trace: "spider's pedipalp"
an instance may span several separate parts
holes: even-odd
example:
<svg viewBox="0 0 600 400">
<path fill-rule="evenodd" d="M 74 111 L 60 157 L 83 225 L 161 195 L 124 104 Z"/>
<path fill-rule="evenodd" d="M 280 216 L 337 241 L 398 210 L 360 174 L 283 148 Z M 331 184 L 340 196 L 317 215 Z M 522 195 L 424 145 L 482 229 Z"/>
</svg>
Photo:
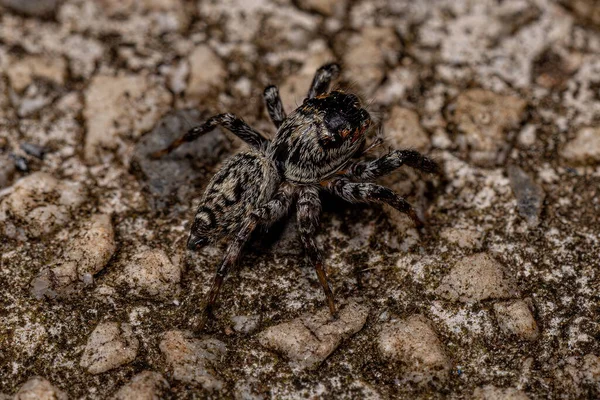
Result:
<svg viewBox="0 0 600 400">
<path fill-rule="evenodd" d="M 305 250 L 307 258 L 315 270 L 318 278 L 326 296 L 332 318 L 336 316 L 336 310 L 333 292 L 332 292 L 323 263 L 323 259 L 314 238 L 315 233 L 318 226 L 321 209 L 321 203 L 319 196 L 318 189 L 313 186 L 306 186 L 301 189 L 297 204 L 297 211 L 298 229 L 301 241 Z"/>
<path fill-rule="evenodd" d="M 307 96 L 310 99 L 328 92 L 331 82 L 338 77 L 340 70 L 339 64 L 335 63 L 331 63 L 322 66 L 317 70 L 315 74 L 309 90 Z"/>
<path fill-rule="evenodd" d="M 186 142 L 190 142 L 211 131 L 220 125 L 224 127 L 253 147 L 258 149 L 263 148 L 268 144 L 269 140 L 263 136 L 260 132 L 256 131 L 240 118 L 230 113 L 225 113 L 216 115 L 210 118 L 203 124 L 193 128 L 177 139 L 164 149 L 151 154 L 150 158 L 159 158 L 168 154 Z"/>
<path fill-rule="evenodd" d="M 278 128 L 286 118 L 286 114 L 277 86 L 271 85 L 266 87 L 263 94 L 267 110 L 270 117 L 275 126 Z"/>
<path fill-rule="evenodd" d="M 386 187 L 366 182 L 351 182 L 344 178 L 339 178 L 328 182 L 326 186 L 331 192 L 347 201 L 354 203 L 361 202 L 387 204 L 399 211 L 408 215 L 413 221 L 417 227 L 423 227 L 423 222 L 419 217 L 414 208 L 407 201 L 392 190 Z"/>
</svg>

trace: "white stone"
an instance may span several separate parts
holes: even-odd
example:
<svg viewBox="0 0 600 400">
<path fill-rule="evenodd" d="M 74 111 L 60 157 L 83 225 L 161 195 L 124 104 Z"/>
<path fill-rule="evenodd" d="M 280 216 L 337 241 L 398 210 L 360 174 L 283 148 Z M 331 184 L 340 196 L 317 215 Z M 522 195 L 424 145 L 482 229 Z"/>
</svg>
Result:
<svg viewBox="0 0 600 400">
<path fill-rule="evenodd" d="M 172 263 L 168 256 L 163 250 L 153 249 L 136 254 L 123 270 L 122 274 L 118 280 L 128 286 L 130 294 L 137 297 L 158 297 L 166 299 L 178 294 L 180 289 L 179 284 L 181 277 L 181 271 L 179 266 Z"/>
<path fill-rule="evenodd" d="M 195 99 L 201 99 L 207 94 L 223 87 L 225 78 L 227 77 L 227 71 L 224 63 L 214 51 L 208 45 L 200 45 L 193 50 L 189 57 L 189 81 L 186 96 Z"/>
<path fill-rule="evenodd" d="M 5 199 L 0 208 L 0 222 L 4 218 L 1 214 L 10 215 L 12 221 L 24 227 L 30 236 L 37 237 L 51 233 L 68 222 L 72 213 L 82 204 L 86 197 L 86 192 L 82 184 L 69 181 L 59 181 L 50 174 L 43 172 L 36 172 L 21 179 L 14 184 L 9 195 Z"/>
<path fill-rule="evenodd" d="M 54 386 L 47 380 L 41 377 L 37 376 L 31 378 L 20 387 L 13 399 L 16 400 L 67 400 L 68 398 L 67 394 Z"/>
<path fill-rule="evenodd" d="M 262 345 L 284 355 L 290 360 L 290 364 L 301 369 L 308 368 L 315 368 L 331 354 L 343 341 L 357 332 L 364 326 L 368 315 L 368 308 L 353 301 L 338 311 L 338 319 L 332 321 L 328 309 L 323 308 L 314 315 L 308 314 L 290 321 L 268 328 L 259 334 L 259 340 Z"/>
<path fill-rule="evenodd" d="M 112 398 L 115 400 L 158 400 L 163 399 L 169 386 L 169 385 L 163 375 L 157 372 L 149 371 L 143 371 L 132 378 L 130 382 L 126 384 L 117 391 Z"/>
<path fill-rule="evenodd" d="M 139 340 L 134 336 L 130 324 L 115 322 L 105 322 L 98 325 L 91 334 L 89 338 L 80 363 L 81 367 L 85 368 L 91 374 L 99 374 L 129 363 L 135 359 L 139 346 Z"/>
<path fill-rule="evenodd" d="M 431 322 L 421 315 L 414 315 L 406 319 L 387 323 L 383 327 L 378 338 L 378 349 L 385 359 L 394 362 L 399 362 L 406 366 L 406 371 L 402 372 L 402 380 L 420 383 L 426 383 L 435 379 L 444 380 L 448 377 L 451 367 L 451 363 L 442 344 L 433 328 Z"/>
<path fill-rule="evenodd" d="M 576 134 L 575 138 L 568 142 L 560 151 L 560 155 L 569 162 L 580 164 L 590 164 L 600 162 L 600 128 L 581 128 Z"/>
<path fill-rule="evenodd" d="M 152 81 L 144 75 L 132 75 L 118 76 L 96 75 L 90 82 L 85 94 L 85 108 L 83 112 L 86 122 L 87 132 L 84 147 L 84 154 L 87 161 L 91 163 L 99 163 L 104 148 L 113 150 L 119 147 L 125 137 L 132 137 L 137 138 L 143 133 L 151 129 L 164 113 L 170 109 L 172 96 L 168 90 L 161 84 Z"/>
<path fill-rule="evenodd" d="M 242 315 L 238 316 L 233 316 L 231 319 L 234 324 L 233 329 L 238 332 L 246 333 L 250 333 L 254 331 L 258 326 L 260 320 L 258 315 L 250 315 L 248 316 Z"/>
<path fill-rule="evenodd" d="M 465 257 L 460 260 L 443 279 L 440 285 L 436 290 L 436 294 L 448 300 L 464 302 L 476 302 L 488 299 L 505 299 L 519 296 L 515 283 L 509 277 L 507 273 L 499 262 L 486 253 L 479 253 L 474 255 Z"/>
<path fill-rule="evenodd" d="M 190 332 L 180 331 L 169 331 L 164 333 L 161 341 L 159 347 L 165 358 L 172 372 L 173 379 L 187 383 L 198 384 L 207 390 L 221 390 L 225 384 L 218 375 L 217 370 L 220 359 L 226 354 L 227 350 L 226 345 L 222 342 L 216 339 L 211 338 L 203 339 L 196 339 Z"/>
<path fill-rule="evenodd" d="M 522 339 L 533 341 L 539 337 L 539 330 L 533 315 L 526 302 L 522 300 L 513 300 L 515 301 L 499 302 L 494 304 L 494 311 L 500 327 L 503 332 L 507 334 L 514 335 Z"/>
<path fill-rule="evenodd" d="M 402 107 L 396 106 L 392 108 L 389 116 L 384 125 L 385 136 L 386 142 L 394 149 L 414 149 L 424 153 L 428 151 L 431 145 L 429 137 L 420 124 L 419 117 L 415 111 Z"/>
</svg>

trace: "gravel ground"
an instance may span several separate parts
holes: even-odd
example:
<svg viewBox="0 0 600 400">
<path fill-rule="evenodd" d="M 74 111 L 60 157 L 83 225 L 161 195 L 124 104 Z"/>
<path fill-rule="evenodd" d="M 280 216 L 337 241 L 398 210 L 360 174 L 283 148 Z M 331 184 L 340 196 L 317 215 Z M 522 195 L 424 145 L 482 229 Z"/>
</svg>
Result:
<svg viewBox="0 0 600 400">
<path fill-rule="evenodd" d="M 0 399 L 205 398 L 267 399 L 320 398 L 582 399 L 600 397 L 600 14 L 600 3 L 593 0 L 420 0 L 219 0 L 0 0 Z M 269 136 L 275 133 L 261 100 L 266 84 L 278 83 L 288 112 L 301 103 L 316 68 L 329 60 L 344 65 L 339 86 L 362 95 L 373 116 L 385 126 L 387 147 L 418 149 L 436 159 L 442 167 L 441 176 L 426 176 L 405 168 L 380 181 L 408 198 L 428 220 L 427 228 L 417 231 L 407 218 L 385 207 L 353 206 L 326 195 L 318 237 L 341 311 L 339 320 L 330 320 L 315 272 L 305 264 L 293 217 L 257 234 L 239 266 L 226 282 L 214 316 L 201 333 L 190 327 L 226 243 L 189 253 L 184 242 L 202 189 L 223 160 L 245 146 L 230 133 L 218 130 L 156 162 L 146 156 L 214 113 L 232 111 Z"/>
</svg>

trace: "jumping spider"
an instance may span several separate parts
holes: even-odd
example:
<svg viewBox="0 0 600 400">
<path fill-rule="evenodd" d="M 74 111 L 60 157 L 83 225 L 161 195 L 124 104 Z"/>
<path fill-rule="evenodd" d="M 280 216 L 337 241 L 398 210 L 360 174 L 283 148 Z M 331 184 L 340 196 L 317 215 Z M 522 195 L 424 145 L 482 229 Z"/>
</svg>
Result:
<svg viewBox="0 0 600 400">
<path fill-rule="evenodd" d="M 286 117 L 277 87 L 269 85 L 263 93 L 270 118 L 278 129 L 275 137 L 271 140 L 249 126 L 241 119 L 229 113 L 213 116 L 203 124 L 190 130 L 163 150 L 152 154 L 153 159 L 164 156 L 185 142 L 190 142 L 221 125 L 250 145 L 249 149 L 230 158 L 209 182 L 196 213 L 187 244 L 188 249 L 196 250 L 205 245 L 226 238 L 231 240 L 205 300 L 203 315 L 210 313 L 227 273 L 240 257 L 242 249 L 258 225 L 269 226 L 285 215 L 296 199 L 298 230 L 306 255 L 315 270 L 326 297 L 331 314 L 335 317 L 336 311 L 333 294 L 328 281 L 321 254 L 314 239 L 321 211 L 320 190 L 326 190 L 350 202 L 385 203 L 409 215 L 418 227 L 422 224 L 411 205 L 390 189 L 370 182 L 395 170 L 404 164 L 428 173 L 436 172 L 439 168 L 434 161 L 413 150 L 394 150 L 380 158 L 370 161 L 353 162 L 352 158 L 362 155 L 377 143 L 364 150 L 366 133 L 373 123 L 369 114 L 355 95 L 338 90 L 329 92 L 330 82 L 338 76 L 340 68 L 338 64 L 327 64 L 317 70 L 306 98 L 302 104 Z"/>
</svg>

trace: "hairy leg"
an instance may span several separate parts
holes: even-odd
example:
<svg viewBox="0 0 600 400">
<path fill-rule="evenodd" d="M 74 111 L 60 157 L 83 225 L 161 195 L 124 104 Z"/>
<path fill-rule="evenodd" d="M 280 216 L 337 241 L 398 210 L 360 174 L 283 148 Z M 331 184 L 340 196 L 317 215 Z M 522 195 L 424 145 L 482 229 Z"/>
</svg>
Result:
<svg viewBox="0 0 600 400">
<path fill-rule="evenodd" d="M 437 173 L 440 169 L 436 162 L 414 150 L 395 150 L 375 160 L 358 162 L 350 166 L 345 176 L 354 179 L 362 181 L 369 181 L 388 174 L 399 168 L 403 165 L 407 165 L 413 168 L 429 173 Z"/>
<path fill-rule="evenodd" d="M 224 127 L 253 147 L 260 148 L 264 146 L 269 141 L 262 134 L 255 130 L 242 120 L 233 114 L 226 113 L 216 115 L 210 118 L 203 124 L 193 128 L 172 143 L 166 148 L 151 154 L 151 158 L 159 158 L 171 152 L 184 143 L 194 141 L 199 137 L 211 131 L 220 125 Z"/>
<path fill-rule="evenodd" d="M 329 89 L 331 81 L 337 78 L 340 72 L 340 68 L 339 64 L 335 63 L 329 63 L 331 64 L 326 64 L 320 67 L 316 72 L 309 90 L 307 96 L 309 98 L 313 98 L 320 95 L 325 94 Z"/>
<path fill-rule="evenodd" d="M 319 223 L 319 217 L 321 210 L 321 203 L 319 197 L 317 188 L 308 186 L 303 188 L 299 196 L 297 204 L 297 209 L 298 229 L 300 234 L 300 238 L 308 258 L 313 267 L 314 267 L 321 285 L 324 291 L 332 317 L 336 317 L 336 310 L 333 293 L 330 287 L 326 273 L 324 268 L 321 254 L 314 239 L 314 235 Z"/>
<path fill-rule="evenodd" d="M 270 85 L 265 89 L 263 94 L 268 113 L 272 121 L 278 129 L 286 117 L 286 113 L 283 107 L 279 92 L 276 86 Z"/>
<path fill-rule="evenodd" d="M 209 291 L 206 297 L 203 311 L 201 317 L 201 325 L 195 328 L 201 329 L 204 324 L 207 314 L 210 313 L 219 293 L 222 284 L 226 276 L 230 269 L 240 258 L 242 249 L 249 239 L 251 234 L 258 225 L 269 225 L 273 223 L 283 216 L 288 210 L 293 198 L 294 192 L 291 186 L 283 185 L 268 203 L 252 212 L 246 219 L 239 232 L 233 237 L 232 241 L 228 247 L 222 263 L 217 270 Z"/>
<path fill-rule="evenodd" d="M 422 227 L 423 223 L 412 206 L 403 198 L 389 188 L 371 183 L 359 183 L 351 182 L 344 178 L 338 178 L 327 183 L 327 189 L 336 195 L 352 203 L 361 202 L 387 204 L 399 211 L 408 215 L 414 222 L 417 227 Z"/>
</svg>

